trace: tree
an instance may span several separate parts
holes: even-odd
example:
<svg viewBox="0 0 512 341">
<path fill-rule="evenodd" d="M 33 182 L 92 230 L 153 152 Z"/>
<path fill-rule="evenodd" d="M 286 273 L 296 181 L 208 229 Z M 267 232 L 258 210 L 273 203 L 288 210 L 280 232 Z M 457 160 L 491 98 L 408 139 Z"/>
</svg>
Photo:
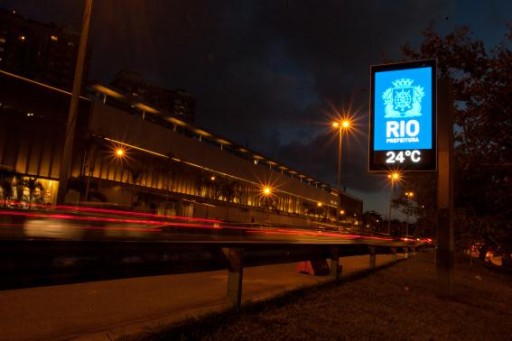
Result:
<svg viewBox="0 0 512 341">
<path fill-rule="evenodd" d="M 2 189 L 2 193 L 3 205 L 5 208 L 7 205 L 9 200 L 13 197 L 14 193 L 13 188 L 13 181 L 17 174 L 14 170 L 3 167 L 0 167 L 0 188 Z"/>
<path fill-rule="evenodd" d="M 77 177 L 71 177 L 68 181 L 68 190 L 74 190 L 80 194 L 80 201 L 90 201 L 94 199 L 98 200 L 102 202 L 107 202 L 108 200 L 105 195 L 99 192 L 98 184 L 94 182 L 88 185 L 88 182 L 90 182 L 90 177 L 85 178 L 84 176 L 79 176 Z"/>
<path fill-rule="evenodd" d="M 423 43 L 416 49 L 409 44 L 402 46 L 403 55 L 409 59 L 437 59 L 439 72 L 438 76 L 449 80 L 452 86 L 454 101 L 453 105 L 455 118 L 454 141 L 456 226 L 455 237 L 461 239 L 467 239 L 473 243 L 489 234 L 502 241 L 512 240 L 512 210 L 510 204 L 512 197 L 512 120 L 512 52 L 508 47 L 512 41 L 512 24 L 506 39 L 490 50 L 483 42 L 472 38 L 468 27 L 460 27 L 443 37 L 434 31 L 432 25 L 425 30 Z M 414 191 L 420 195 L 427 194 L 430 198 L 425 201 L 435 202 L 435 194 L 432 190 L 432 177 L 416 177 Z M 482 225 L 483 220 L 488 223 Z"/>
<path fill-rule="evenodd" d="M 25 181 L 25 186 L 28 188 L 29 192 L 29 204 L 32 204 L 36 191 L 39 190 L 44 193 L 44 186 L 37 178 L 31 177 Z"/>
<path fill-rule="evenodd" d="M 140 181 L 145 172 L 145 171 L 142 167 L 136 166 L 126 166 L 122 169 L 127 171 L 128 173 L 128 180 L 130 184 L 135 185 L 139 184 Z"/>
<path fill-rule="evenodd" d="M 219 181 L 216 176 L 212 173 L 208 171 L 201 170 L 199 174 L 196 179 L 196 188 L 198 195 L 203 197 L 212 199 L 216 199 L 216 194 L 217 190 L 216 188 Z"/>
<path fill-rule="evenodd" d="M 382 216 L 377 212 L 375 211 L 366 211 L 365 213 L 364 211 L 362 218 L 364 229 L 367 233 L 372 234 L 379 231 L 382 232 L 381 229 L 382 224 L 383 220 Z"/>
<path fill-rule="evenodd" d="M 158 205 L 161 201 L 161 197 L 158 195 L 153 193 L 142 191 L 138 191 L 135 196 L 135 200 L 133 200 L 132 207 L 134 208 L 138 207 L 142 204 L 146 205 L 146 209 L 149 208 L 150 213 L 156 213 L 156 212 Z"/>
</svg>

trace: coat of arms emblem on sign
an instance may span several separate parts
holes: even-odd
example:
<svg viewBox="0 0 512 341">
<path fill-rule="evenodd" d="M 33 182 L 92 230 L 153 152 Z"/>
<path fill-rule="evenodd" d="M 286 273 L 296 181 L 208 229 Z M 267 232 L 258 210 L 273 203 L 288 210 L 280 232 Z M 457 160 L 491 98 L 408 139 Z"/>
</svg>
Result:
<svg viewBox="0 0 512 341">
<path fill-rule="evenodd" d="M 417 117 L 422 115 L 421 110 L 421 101 L 425 94 L 423 88 L 419 85 L 413 86 L 414 80 L 407 78 L 400 78 L 392 82 L 393 86 L 385 90 L 382 95 L 382 98 L 384 102 L 385 110 L 385 118 L 394 118 Z"/>
</svg>

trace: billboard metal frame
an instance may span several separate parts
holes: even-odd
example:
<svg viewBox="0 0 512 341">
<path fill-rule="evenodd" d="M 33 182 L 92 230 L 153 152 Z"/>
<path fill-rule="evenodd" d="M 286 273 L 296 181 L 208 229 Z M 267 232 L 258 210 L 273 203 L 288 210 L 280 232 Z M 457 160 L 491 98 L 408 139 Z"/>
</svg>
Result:
<svg viewBox="0 0 512 341">
<path fill-rule="evenodd" d="M 368 170 L 371 172 L 389 172 L 390 170 L 409 171 L 437 171 L 437 66 L 436 60 L 424 60 L 417 61 L 371 66 L 371 71 L 369 119 L 369 141 Z M 376 108 L 377 96 L 384 96 L 376 91 L 377 84 L 376 77 L 377 72 L 381 78 L 387 73 L 404 77 L 396 79 L 408 81 L 412 80 L 406 75 L 420 71 L 426 74 L 430 74 L 430 84 L 426 84 L 430 100 L 425 104 L 431 110 L 425 114 L 430 115 L 430 121 L 427 121 L 431 132 L 427 131 L 426 136 L 430 138 L 430 148 L 424 148 L 413 149 L 403 148 L 403 143 L 398 143 L 398 147 L 394 148 L 375 150 L 377 128 L 381 134 L 383 128 L 387 133 L 388 126 L 381 125 L 376 128 Z M 410 119 L 408 121 L 402 120 L 403 123 L 393 122 L 396 129 L 402 131 L 406 128 L 406 122 L 410 122 L 414 120 Z M 415 123 L 420 131 L 420 125 L 415 119 Z M 407 118 L 396 115 L 396 119 Z M 415 129 L 410 127 L 409 132 Z M 411 84 L 408 89 L 412 89 Z"/>
</svg>

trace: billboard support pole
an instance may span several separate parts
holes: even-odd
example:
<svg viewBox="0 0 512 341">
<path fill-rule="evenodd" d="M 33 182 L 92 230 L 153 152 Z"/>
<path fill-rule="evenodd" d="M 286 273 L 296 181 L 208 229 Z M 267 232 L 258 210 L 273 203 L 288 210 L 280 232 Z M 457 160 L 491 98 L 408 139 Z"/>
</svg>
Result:
<svg viewBox="0 0 512 341">
<path fill-rule="evenodd" d="M 453 122 L 452 99 L 451 87 L 447 79 L 440 79 L 438 90 L 439 95 L 438 100 L 438 194 L 437 201 L 438 205 L 437 226 L 436 234 L 437 238 L 436 263 L 436 267 L 438 279 L 439 295 L 445 297 L 451 297 L 453 294 L 453 278 L 454 256 L 453 229 L 453 137 Z"/>
</svg>

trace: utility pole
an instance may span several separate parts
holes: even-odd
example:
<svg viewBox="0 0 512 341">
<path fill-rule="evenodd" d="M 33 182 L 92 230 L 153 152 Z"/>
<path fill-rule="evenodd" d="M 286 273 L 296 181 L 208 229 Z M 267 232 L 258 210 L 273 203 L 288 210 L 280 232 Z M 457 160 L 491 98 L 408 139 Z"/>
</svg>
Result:
<svg viewBox="0 0 512 341">
<path fill-rule="evenodd" d="M 440 295 L 450 297 L 453 295 L 453 278 L 454 256 L 453 229 L 453 168 L 452 164 L 453 156 L 453 124 L 452 101 L 451 87 L 447 79 L 443 79 L 439 80 L 438 115 L 438 206 L 437 229 L 436 233 L 437 237 L 436 265 Z"/>
<path fill-rule="evenodd" d="M 67 192 L 68 182 L 70 172 L 76 123 L 78 107 L 82 81 L 85 59 L 90 21 L 91 17 L 93 0 L 85 0 L 81 34 L 80 39 L 75 70 L 72 92 L 69 110 L 62 156 L 60 165 L 59 182 L 57 197 L 57 204 L 63 204 L 65 201 L 65 196 Z"/>
</svg>

